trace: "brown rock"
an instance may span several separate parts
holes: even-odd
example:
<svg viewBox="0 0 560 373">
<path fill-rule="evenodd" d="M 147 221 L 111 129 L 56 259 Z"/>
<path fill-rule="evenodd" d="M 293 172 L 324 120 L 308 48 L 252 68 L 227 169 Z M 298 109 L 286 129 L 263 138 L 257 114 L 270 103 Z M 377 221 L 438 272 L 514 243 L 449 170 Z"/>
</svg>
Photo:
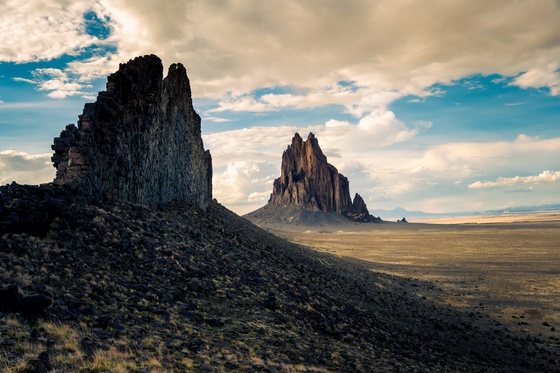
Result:
<svg viewBox="0 0 560 373">
<path fill-rule="evenodd" d="M 348 179 L 338 172 L 336 168 L 327 162 L 327 159 L 320 148 L 318 142 L 313 133 L 310 133 L 305 142 L 297 132 L 292 140 L 292 144 L 285 150 L 282 156 L 281 176 L 274 181 L 272 194 L 269 203 L 271 205 L 279 205 L 283 206 L 292 205 L 302 206 L 305 210 L 341 213 L 352 205 L 349 192 L 349 184 Z"/>
<path fill-rule="evenodd" d="M 293 138 L 291 143 L 282 154 L 281 176 L 274 181 L 272 194 L 267 205 L 245 216 L 249 219 L 259 223 L 276 221 L 294 224 L 314 225 L 321 224 L 344 224 L 348 222 L 347 218 L 352 220 L 366 222 L 379 220 L 370 216 L 364 201 L 357 193 L 353 202 L 350 196 L 348 179 L 343 175 L 332 165 L 327 162 L 327 158 L 323 153 L 314 134 L 310 133 L 305 142 L 297 132 Z"/>
</svg>

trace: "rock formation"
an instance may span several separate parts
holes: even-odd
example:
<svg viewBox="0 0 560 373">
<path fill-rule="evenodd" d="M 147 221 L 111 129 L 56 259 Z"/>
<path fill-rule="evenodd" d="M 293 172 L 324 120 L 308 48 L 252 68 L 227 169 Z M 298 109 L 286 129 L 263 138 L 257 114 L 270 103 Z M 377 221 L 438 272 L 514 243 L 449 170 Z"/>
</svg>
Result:
<svg viewBox="0 0 560 373">
<path fill-rule="evenodd" d="M 54 141 L 52 160 L 57 171 L 54 185 L 65 185 L 93 202 L 108 200 L 121 200 L 156 207 L 174 199 L 182 200 L 204 207 L 212 198 L 212 169 L 210 152 L 204 150 L 201 135 L 200 118 L 193 108 L 189 80 L 182 64 L 171 64 L 167 77 L 163 80 L 163 67 L 160 59 L 155 54 L 136 58 L 120 66 L 118 71 L 108 77 L 106 91 L 100 92 L 95 103 L 86 104 L 77 126 L 70 123 Z"/>
<path fill-rule="evenodd" d="M 368 221 L 374 218 L 370 215 L 364 200 L 357 192 L 352 203 L 352 204 L 345 212 L 346 215 L 358 221 Z"/>
<path fill-rule="evenodd" d="M 349 191 L 349 180 L 338 172 L 336 168 L 327 162 L 327 159 L 320 148 L 318 142 L 313 133 L 310 133 L 305 142 L 297 132 L 292 140 L 292 144 L 285 150 L 282 156 L 281 176 L 274 181 L 272 194 L 268 204 L 285 206 L 290 205 L 298 205 L 309 211 L 317 211 L 341 213 L 349 208 L 352 204 Z"/>
<path fill-rule="evenodd" d="M 364 201 L 358 193 L 353 202 L 350 196 L 349 181 L 345 176 L 339 173 L 335 167 L 327 162 L 327 158 L 323 153 L 314 134 L 310 133 L 305 142 L 297 132 L 293 137 L 291 145 L 282 154 L 281 176 L 274 181 L 272 194 L 267 205 L 261 209 L 247 215 L 248 219 L 257 220 L 265 216 L 270 217 L 275 214 L 287 215 L 302 214 L 306 216 L 303 223 L 310 223 L 315 217 L 323 222 L 336 223 L 338 219 L 332 216 L 325 222 L 325 216 L 316 213 L 333 213 L 344 216 L 353 220 L 366 222 L 377 220 L 370 215 Z M 303 222 L 299 217 L 285 216 L 280 219 L 289 222 L 295 221 Z"/>
</svg>

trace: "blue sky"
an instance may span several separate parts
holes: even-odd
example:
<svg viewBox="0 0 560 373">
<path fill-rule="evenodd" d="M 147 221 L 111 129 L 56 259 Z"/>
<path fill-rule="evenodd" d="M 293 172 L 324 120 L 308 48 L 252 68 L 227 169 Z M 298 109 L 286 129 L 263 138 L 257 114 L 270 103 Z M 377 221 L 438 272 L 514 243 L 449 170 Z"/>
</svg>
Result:
<svg viewBox="0 0 560 373">
<path fill-rule="evenodd" d="M 369 0 L 275 1 L 247 0 L 243 1 L 193 0 L 162 2 L 151 0 L 101 0 L 97 1 L 31 0 L 24 3 L 8 0 L 0 3 L 0 182 L 40 183 L 51 181 L 55 173 L 50 161 L 52 139 L 69 123 L 75 123 L 85 102 L 92 102 L 105 85 L 106 76 L 136 55 L 158 54 L 167 66 L 177 61 L 185 64 L 191 81 L 195 107 L 202 118 L 203 137 L 214 158 L 214 197 L 231 209 L 242 214 L 266 204 L 275 178 L 279 176 L 281 155 L 296 131 L 304 137 L 314 131 L 329 161 L 350 179 L 351 193 L 360 192 L 370 209 L 401 207 L 432 212 L 471 211 L 560 202 L 560 38 L 560 0 L 514 1 L 373 1 Z"/>
</svg>

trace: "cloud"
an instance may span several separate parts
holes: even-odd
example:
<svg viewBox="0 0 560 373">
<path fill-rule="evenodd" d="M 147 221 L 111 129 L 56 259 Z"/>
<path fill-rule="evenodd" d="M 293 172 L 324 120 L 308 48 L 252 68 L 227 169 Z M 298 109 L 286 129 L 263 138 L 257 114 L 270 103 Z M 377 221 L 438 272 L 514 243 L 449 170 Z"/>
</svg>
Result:
<svg viewBox="0 0 560 373">
<path fill-rule="evenodd" d="M 314 107 L 334 102 L 349 105 L 348 98 L 375 92 L 396 92 L 398 97 L 409 94 L 424 96 L 435 82 L 444 83 L 477 73 L 494 73 L 516 77 L 512 84 L 522 87 L 548 87 L 553 95 L 559 93 L 557 63 L 560 58 L 560 41 L 556 32 L 560 27 L 560 10 L 555 1 L 515 2 L 507 0 L 463 2 L 459 4 L 430 0 L 416 3 L 407 1 L 375 2 L 359 0 L 343 5 L 337 0 L 323 0 L 319 11 L 315 2 L 288 0 L 278 2 L 246 1 L 242 3 L 217 0 L 163 2 L 152 0 L 107 0 L 101 1 L 31 0 L 24 3 L 11 0 L 0 3 L 0 22 L 1 28 L 0 60 L 19 62 L 48 60 L 65 55 L 74 55 L 94 46 L 109 45 L 115 48 L 109 54 L 97 53 L 90 63 L 74 68 L 85 76 L 103 76 L 112 71 L 116 61 L 122 62 L 141 54 L 156 53 L 162 57 L 166 65 L 180 60 L 188 67 L 195 95 L 218 98 L 229 92 L 235 100 L 222 103 L 221 110 L 269 110 L 275 107 Z M 308 92 L 265 97 L 252 102 L 250 93 L 260 87 L 291 86 Z M 92 35 L 89 26 L 92 12 L 104 23 L 104 34 Z M 349 80 L 362 92 L 356 93 L 336 83 Z"/>
<path fill-rule="evenodd" d="M 538 88 L 545 87 L 549 89 L 551 95 L 555 96 L 560 95 L 560 78 L 559 65 L 557 61 L 548 63 L 540 64 L 530 69 L 514 79 L 510 84 L 518 86 L 522 88 L 529 88 L 536 87 Z"/>
<path fill-rule="evenodd" d="M 37 82 L 35 80 L 23 78 L 21 77 L 15 77 L 11 80 L 13 80 L 17 82 L 22 82 L 32 84 L 37 84 Z"/>
<path fill-rule="evenodd" d="M 77 63 L 75 62 L 69 65 L 69 67 L 63 70 L 54 68 L 37 68 L 31 72 L 33 79 L 28 79 L 17 77 L 12 80 L 36 85 L 36 89 L 40 91 L 48 91 L 47 96 L 52 98 L 61 99 L 73 96 L 80 96 L 87 99 L 95 98 L 94 94 L 87 89 L 92 89 L 91 80 L 100 77 L 98 76 L 80 72 L 79 68 L 90 62 Z"/>
<path fill-rule="evenodd" d="M 91 5 L 84 1 L 31 0 L 23 2 L 12 0 L 0 2 L 0 33 L 2 37 L 0 44 L 0 60 L 14 62 L 24 62 L 48 60 L 67 54 L 74 54 L 81 49 L 94 43 L 98 42 L 97 38 L 85 32 L 82 21 L 84 13 L 90 9 Z"/>
<path fill-rule="evenodd" d="M 263 206 L 268 201 L 272 188 L 272 183 L 275 177 L 276 167 L 269 163 L 257 163 L 241 161 L 235 161 L 226 165 L 224 170 L 215 172 L 213 176 L 213 195 L 222 203 L 237 206 L 237 210 L 243 213 L 252 211 L 259 207 Z"/>
<path fill-rule="evenodd" d="M 30 154 L 23 152 L 19 152 L 11 150 L 0 151 L 0 184 L 6 184 L 15 181 L 21 184 L 38 184 L 52 181 L 54 177 L 55 171 L 50 160 L 51 154 Z"/>
<path fill-rule="evenodd" d="M 438 144 L 427 144 L 417 135 L 430 125 L 423 123 L 407 127 L 389 115 L 381 112 L 377 122 L 371 118 L 374 124 L 360 128 L 358 124 L 345 121 L 330 120 L 323 125 L 301 128 L 289 126 L 279 127 L 254 127 L 240 130 L 204 135 L 205 145 L 211 149 L 213 160 L 219 179 L 228 179 L 229 183 L 222 183 L 214 189 L 216 198 L 220 201 L 227 197 L 227 206 L 237 211 L 248 212 L 249 205 L 255 209 L 265 204 L 272 189 L 272 180 L 280 175 L 281 154 L 291 142 L 291 138 L 296 131 L 306 138 L 308 131 L 314 132 L 329 162 L 350 179 L 351 193 L 360 192 L 370 208 L 403 206 L 437 212 L 448 211 L 467 211 L 479 209 L 487 199 L 499 203 L 506 202 L 502 197 L 488 194 L 489 188 L 478 189 L 476 193 L 470 185 L 482 180 L 496 180 L 503 174 L 520 175 L 537 164 L 547 170 L 557 166 L 557 155 L 560 151 L 560 138 L 544 139 L 522 135 L 511 141 L 477 142 L 458 142 Z M 547 186 L 552 184 L 539 184 L 539 193 L 525 193 L 522 198 L 534 198 L 534 203 L 541 203 L 539 198 L 556 193 Z M 254 196 L 261 196 L 261 203 L 250 203 Z M 538 184 L 523 183 L 524 187 Z M 544 181 L 544 175 L 535 180 Z M 396 139 L 404 141 L 400 143 L 393 143 Z"/>
<path fill-rule="evenodd" d="M 553 183 L 560 180 L 560 171 L 554 171 L 546 170 L 538 175 L 534 176 L 517 176 L 510 178 L 505 178 L 501 177 L 494 181 L 478 181 L 471 184 L 468 187 L 472 189 L 477 189 L 499 187 L 504 187 L 511 186 L 519 184 L 536 184 Z"/>
<path fill-rule="evenodd" d="M 224 118 L 211 116 L 205 116 L 204 119 L 206 121 L 210 121 L 218 123 L 229 122 L 233 121 L 232 120 Z"/>
</svg>

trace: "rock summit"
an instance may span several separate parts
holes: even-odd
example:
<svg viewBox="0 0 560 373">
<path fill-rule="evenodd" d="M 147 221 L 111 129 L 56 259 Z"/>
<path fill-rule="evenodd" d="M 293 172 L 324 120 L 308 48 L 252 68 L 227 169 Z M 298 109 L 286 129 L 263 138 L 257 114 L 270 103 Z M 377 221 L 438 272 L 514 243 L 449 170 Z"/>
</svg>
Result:
<svg viewBox="0 0 560 373">
<path fill-rule="evenodd" d="M 365 222 L 380 220 L 371 216 L 362 197 L 357 192 L 353 201 L 350 196 L 349 179 L 343 175 L 331 164 L 327 162 L 327 158 L 323 153 L 314 134 L 310 133 L 305 142 L 297 132 L 293 138 L 291 143 L 282 154 L 281 176 L 274 181 L 272 194 L 267 204 L 262 208 L 246 216 L 250 219 L 257 221 L 263 219 L 276 218 L 285 222 L 291 222 L 312 223 L 316 220 L 336 223 L 340 216 L 356 221 Z"/>
<path fill-rule="evenodd" d="M 201 119 L 193 108 L 189 81 L 184 66 L 179 63 L 170 65 L 167 77 L 163 78 L 163 67 L 160 58 L 154 55 L 146 55 L 120 65 L 119 70 L 108 77 L 106 91 L 100 92 L 95 103 L 85 104 L 83 112 L 79 117 L 78 126 L 70 123 L 54 141 L 52 162 L 57 170 L 54 184 L 67 186 L 93 202 L 119 200 L 157 207 L 173 199 L 182 200 L 203 207 L 212 199 L 212 168 L 210 152 L 204 150 L 201 135 Z"/>
</svg>

